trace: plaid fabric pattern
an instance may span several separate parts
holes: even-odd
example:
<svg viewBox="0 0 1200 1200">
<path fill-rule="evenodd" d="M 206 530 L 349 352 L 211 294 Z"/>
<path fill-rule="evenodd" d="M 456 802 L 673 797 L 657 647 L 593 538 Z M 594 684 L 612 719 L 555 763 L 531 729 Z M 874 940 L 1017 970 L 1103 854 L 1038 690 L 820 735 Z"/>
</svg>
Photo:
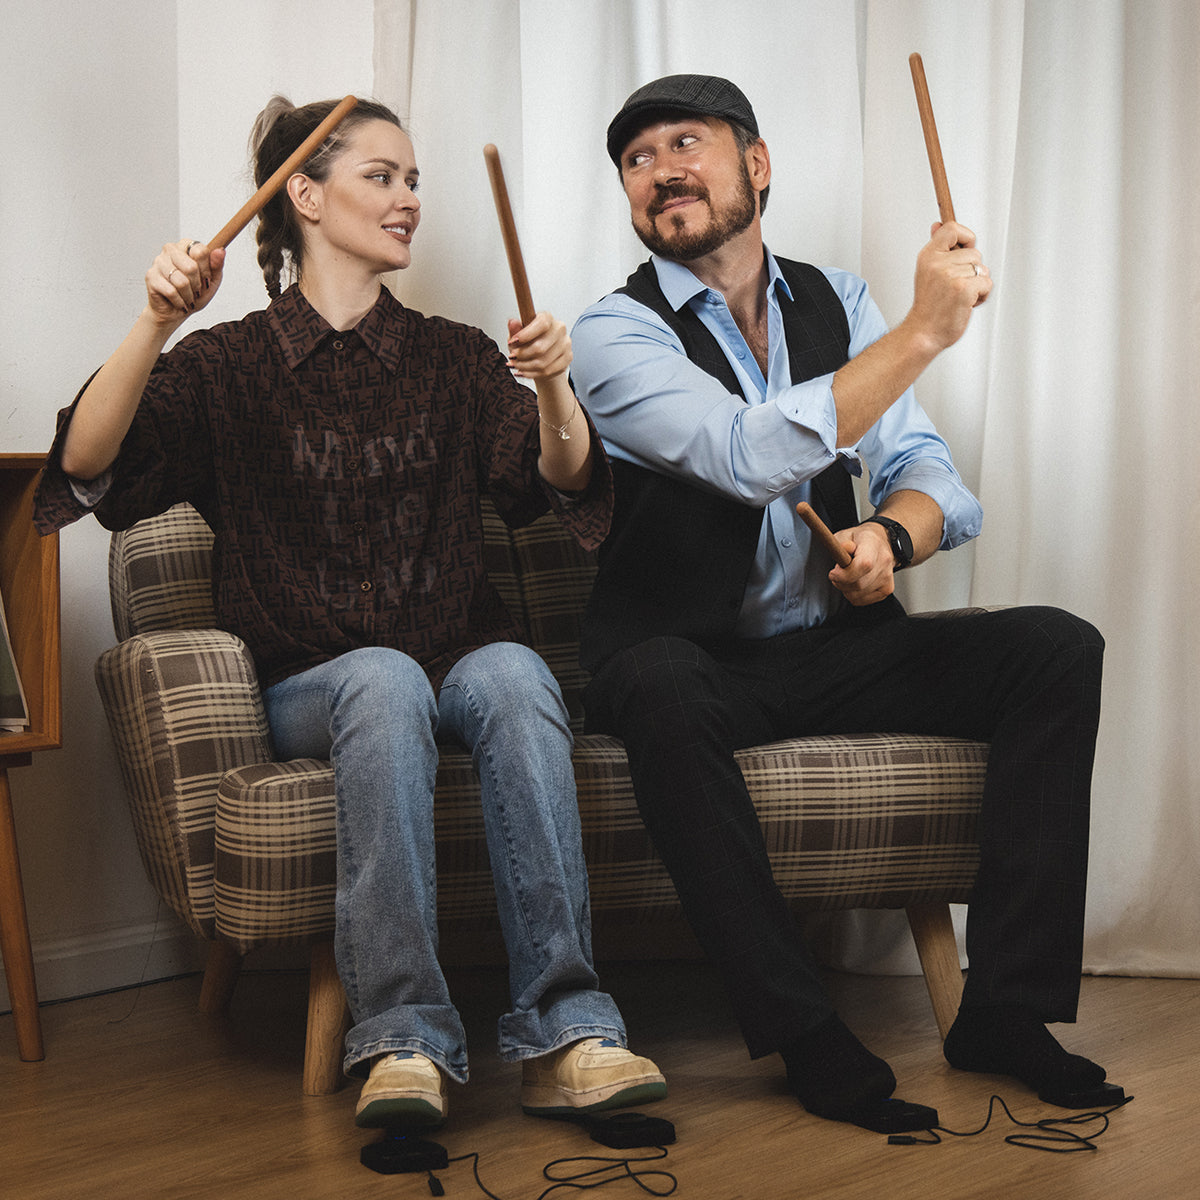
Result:
<svg viewBox="0 0 1200 1200">
<path fill-rule="evenodd" d="M 553 516 L 547 515 L 523 528 L 510 532 L 516 577 L 522 593 L 520 612 L 524 613 L 530 645 L 541 655 L 559 682 L 575 733 L 581 732 L 583 724 L 582 694 L 588 678 L 579 663 L 579 635 L 581 618 L 596 572 L 596 556 L 565 536 Z"/>
<path fill-rule="evenodd" d="M 112 618 L 118 642 L 135 634 L 164 629 L 204 629 L 216 626 L 213 600 L 211 555 L 213 534 L 206 522 L 190 504 L 178 505 L 166 514 L 113 534 L 109 559 L 109 584 Z"/>
<path fill-rule="evenodd" d="M 987 745 L 951 738 L 882 734 L 849 736 L 816 736 L 776 743 L 737 755 L 762 822 L 766 843 L 781 890 L 805 909 L 900 907 L 923 901 L 966 902 L 978 868 L 977 818 L 987 759 Z"/>
<path fill-rule="evenodd" d="M 328 763 L 310 759 L 273 763 L 254 666 L 239 639 L 214 629 L 174 629 L 174 623 L 212 617 L 207 572 L 207 526 L 190 508 L 181 506 L 113 537 L 110 569 L 115 625 L 127 638 L 100 658 L 96 673 L 129 793 L 138 843 L 151 881 L 170 906 L 202 937 L 230 939 L 243 953 L 264 942 L 302 940 L 332 932 L 336 860 L 332 771 Z M 798 908 L 901 907 L 917 901 L 966 901 L 977 867 L 976 825 L 988 747 L 955 739 L 882 735 L 794 739 L 743 751 L 738 757 L 758 810 L 780 887 Z M 593 913 L 634 924 L 679 911 L 673 885 L 657 858 L 638 814 L 623 748 L 614 738 L 576 734 L 575 766 Z M 488 570 L 511 611 L 522 615 L 531 642 L 558 676 L 578 729 L 584 676 L 577 663 L 578 622 L 594 571 L 592 559 L 549 516 L 514 532 L 491 511 L 484 515 Z M 466 753 L 446 747 L 439 766 L 435 812 L 438 847 L 439 919 L 446 929 L 496 925 L 493 889 L 474 773 Z"/>
<path fill-rule="evenodd" d="M 253 663 L 240 640 L 220 630 L 151 631 L 133 636 L 102 654 L 94 672 L 127 789 L 137 842 L 151 882 L 167 904 L 202 937 L 212 938 L 217 931 L 213 900 L 213 854 L 216 789 L 223 774 L 239 766 L 271 759 L 266 720 Z"/>
<path fill-rule="evenodd" d="M 333 773 L 329 763 L 310 758 L 280 763 L 261 763 L 231 770 L 220 779 L 216 797 L 213 892 L 220 933 L 245 953 L 257 943 L 290 941 L 333 931 L 333 910 L 336 881 L 336 833 Z"/>
</svg>

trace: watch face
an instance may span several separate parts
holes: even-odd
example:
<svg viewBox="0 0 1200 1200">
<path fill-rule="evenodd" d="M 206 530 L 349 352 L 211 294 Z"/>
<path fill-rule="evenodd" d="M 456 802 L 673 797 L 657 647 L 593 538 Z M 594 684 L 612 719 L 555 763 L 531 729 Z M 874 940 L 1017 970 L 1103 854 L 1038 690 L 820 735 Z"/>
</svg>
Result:
<svg viewBox="0 0 1200 1200">
<path fill-rule="evenodd" d="M 898 569 L 902 569 L 911 563 L 913 552 L 911 539 L 904 527 L 897 522 L 887 518 L 875 517 L 870 519 L 884 528 Z"/>
</svg>

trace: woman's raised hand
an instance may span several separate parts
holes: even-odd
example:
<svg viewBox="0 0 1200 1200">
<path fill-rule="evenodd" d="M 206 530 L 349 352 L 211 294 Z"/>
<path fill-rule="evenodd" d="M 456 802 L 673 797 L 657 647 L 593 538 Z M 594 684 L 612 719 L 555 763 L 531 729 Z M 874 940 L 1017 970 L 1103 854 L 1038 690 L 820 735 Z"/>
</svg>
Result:
<svg viewBox="0 0 1200 1200">
<path fill-rule="evenodd" d="M 193 239 L 185 239 L 166 244 L 155 258 L 145 276 L 149 308 L 154 317 L 163 324 L 177 324 L 209 303 L 220 285 L 226 250 L 222 248 L 211 250 L 203 243 Z"/>
</svg>

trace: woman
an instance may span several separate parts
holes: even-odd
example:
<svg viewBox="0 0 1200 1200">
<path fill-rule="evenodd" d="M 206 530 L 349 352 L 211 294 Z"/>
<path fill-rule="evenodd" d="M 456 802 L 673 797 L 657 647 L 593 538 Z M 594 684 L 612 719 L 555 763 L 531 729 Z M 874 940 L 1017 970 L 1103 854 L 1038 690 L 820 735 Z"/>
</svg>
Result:
<svg viewBox="0 0 1200 1200">
<path fill-rule="evenodd" d="M 437 735 L 454 737 L 470 750 L 480 777 L 487 837 L 510 968 L 511 1011 L 498 1024 L 501 1057 L 524 1063 L 522 1105 L 544 1114 L 638 1104 L 666 1094 L 655 1064 L 629 1053 L 616 1004 L 598 986 L 591 960 L 588 902 L 566 714 L 556 683 L 541 659 L 526 646 L 483 569 L 479 496 L 487 491 L 506 522 L 519 526 L 551 508 L 584 545 L 596 545 L 607 531 L 612 499 L 607 463 L 566 379 L 572 351 L 564 326 L 543 312 L 523 328 L 511 320 L 507 361 L 481 331 L 404 309 L 380 283 L 383 273 L 408 267 L 420 215 L 414 149 L 394 113 L 362 101 L 262 212 L 257 242 L 271 303 L 267 309 L 164 346 L 188 316 L 206 307 L 220 286 L 225 252 L 188 239 L 165 246 L 146 274 L 147 303 L 129 335 L 63 416 L 39 499 L 39 523 L 54 528 L 90 510 L 109 528 L 123 528 L 180 500 L 190 500 L 214 528 L 214 597 L 221 624 L 245 640 L 255 657 L 277 755 L 332 759 L 338 810 L 337 961 L 354 1022 L 346 1040 L 345 1070 L 365 1080 L 355 1119 L 362 1126 L 441 1123 L 446 1113 L 445 1078 L 467 1081 L 466 1039 L 437 960 L 433 811 Z M 331 110 L 333 101 L 296 108 L 277 96 L 258 118 L 252 142 L 257 181 L 266 180 Z M 538 396 L 512 376 L 535 381 Z"/>
</svg>

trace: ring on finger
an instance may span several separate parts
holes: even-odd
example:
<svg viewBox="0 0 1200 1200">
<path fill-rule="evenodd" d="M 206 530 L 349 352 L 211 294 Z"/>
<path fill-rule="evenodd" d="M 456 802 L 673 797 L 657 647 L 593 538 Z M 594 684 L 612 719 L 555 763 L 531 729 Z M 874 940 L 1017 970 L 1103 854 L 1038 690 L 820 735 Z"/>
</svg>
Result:
<svg viewBox="0 0 1200 1200">
<path fill-rule="evenodd" d="M 979 263 L 973 264 L 973 272 L 975 276 L 981 276 L 984 272 L 982 266 Z"/>
</svg>

